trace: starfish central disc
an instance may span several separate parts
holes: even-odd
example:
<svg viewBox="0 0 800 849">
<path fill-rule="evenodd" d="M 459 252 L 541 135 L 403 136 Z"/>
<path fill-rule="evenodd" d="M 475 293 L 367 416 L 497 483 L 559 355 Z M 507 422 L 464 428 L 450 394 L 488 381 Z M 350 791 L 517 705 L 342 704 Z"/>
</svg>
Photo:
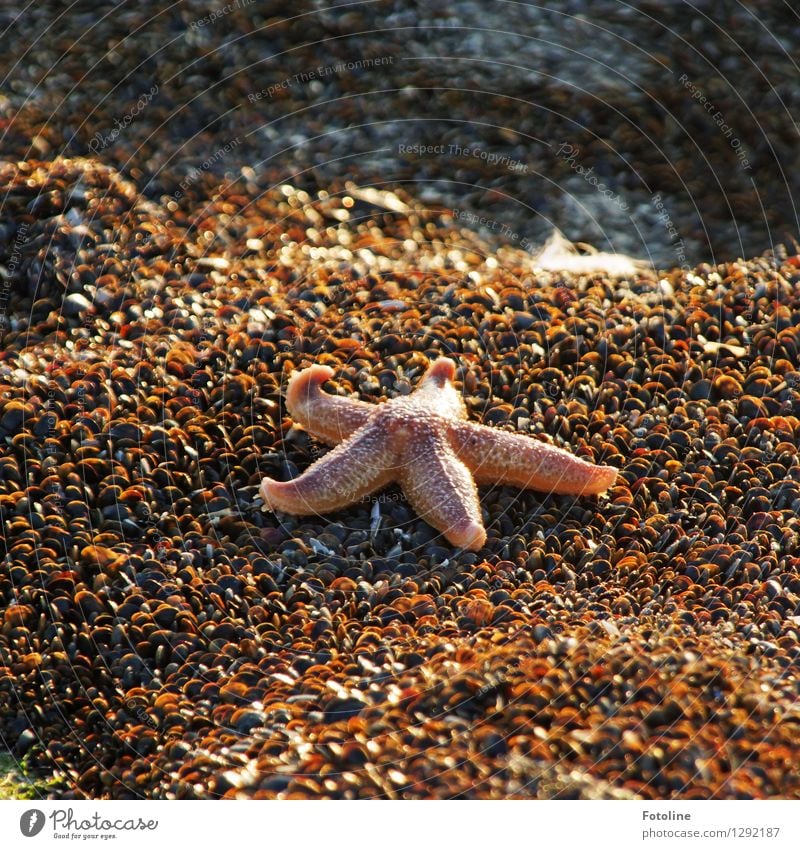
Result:
<svg viewBox="0 0 800 849">
<path fill-rule="evenodd" d="M 292 376 L 287 387 L 286 404 L 292 419 L 316 438 L 336 447 L 294 480 L 281 482 L 265 477 L 260 488 L 266 510 L 305 515 L 331 512 L 349 505 L 391 483 L 398 482 L 412 507 L 455 546 L 477 551 L 486 542 L 477 489 L 477 484 L 507 484 L 521 488 L 561 494 L 592 495 L 603 493 L 614 484 L 618 472 L 614 467 L 594 465 L 554 446 L 523 435 L 502 431 L 468 421 L 466 408 L 453 383 L 456 363 L 445 357 L 432 362 L 414 393 L 376 405 L 324 393 L 321 385 L 333 376 L 333 370 L 316 364 Z"/>
</svg>

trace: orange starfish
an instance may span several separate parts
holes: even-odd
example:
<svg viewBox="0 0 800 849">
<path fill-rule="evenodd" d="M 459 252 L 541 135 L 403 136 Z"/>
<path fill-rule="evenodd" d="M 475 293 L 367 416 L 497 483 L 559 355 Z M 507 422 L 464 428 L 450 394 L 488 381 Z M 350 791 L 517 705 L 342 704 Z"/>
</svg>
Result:
<svg viewBox="0 0 800 849">
<path fill-rule="evenodd" d="M 391 483 L 398 482 L 414 509 L 455 546 L 478 551 L 486 540 L 476 484 L 507 484 L 526 489 L 573 495 L 603 493 L 614 484 L 618 472 L 614 467 L 594 465 L 554 446 L 523 435 L 510 433 L 467 421 L 467 410 L 453 383 L 456 366 L 451 359 L 439 358 L 431 364 L 414 393 L 375 405 L 322 392 L 321 385 L 335 374 L 331 368 L 316 364 L 292 376 L 287 387 L 286 405 L 293 419 L 317 439 L 336 447 L 295 479 L 283 483 L 266 477 L 259 488 L 267 510 L 303 515 L 331 512 L 349 505 Z"/>
</svg>

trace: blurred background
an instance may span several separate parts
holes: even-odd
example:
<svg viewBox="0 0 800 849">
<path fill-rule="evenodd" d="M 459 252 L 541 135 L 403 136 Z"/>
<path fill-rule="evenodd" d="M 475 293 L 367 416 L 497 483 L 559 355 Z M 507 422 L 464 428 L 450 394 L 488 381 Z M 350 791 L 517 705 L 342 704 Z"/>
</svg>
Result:
<svg viewBox="0 0 800 849">
<path fill-rule="evenodd" d="M 539 245 L 556 226 L 570 239 L 647 259 L 662 268 L 755 255 L 796 236 L 797 67 L 794 55 L 800 24 L 790 5 L 760 0 L 677 3 L 607 0 L 548 3 L 454 0 L 348 2 L 190 2 L 164 6 L 145 3 L 41 3 L 22 10 L 6 3 L 0 11 L 3 50 L 0 56 L 0 159 L 50 159 L 59 155 L 92 157 L 121 171 L 145 197 L 160 205 L 168 195 L 180 205 L 198 184 L 223 177 L 333 191 L 349 180 L 364 186 L 399 187 L 416 203 L 457 209 L 460 220 L 494 242 Z M 13 231 L 14 204 L 4 209 L 6 239 Z"/>
</svg>

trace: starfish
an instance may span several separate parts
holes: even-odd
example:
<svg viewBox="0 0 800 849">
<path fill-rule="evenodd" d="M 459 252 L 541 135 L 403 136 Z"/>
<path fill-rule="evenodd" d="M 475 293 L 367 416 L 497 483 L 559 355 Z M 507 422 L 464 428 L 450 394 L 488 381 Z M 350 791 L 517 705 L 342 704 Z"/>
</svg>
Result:
<svg viewBox="0 0 800 849">
<path fill-rule="evenodd" d="M 559 494 L 586 495 L 603 493 L 614 484 L 618 471 L 612 467 L 592 464 L 560 448 L 521 434 L 511 433 L 468 421 L 466 408 L 453 383 L 457 364 L 441 356 L 430 365 L 414 393 L 375 405 L 322 392 L 321 385 L 335 374 L 331 368 L 316 364 L 293 375 L 287 386 L 286 406 L 294 421 L 322 442 L 337 446 L 295 479 L 281 482 L 265 477 L 260 488 L 265 510 L 300 515 L 326 513 L 343 508 L 391 483 L 398 482 L 412 507 L 454 546 L 478 551 L 486 541 L 476 485 L 501 484 Z"/>
</svg>

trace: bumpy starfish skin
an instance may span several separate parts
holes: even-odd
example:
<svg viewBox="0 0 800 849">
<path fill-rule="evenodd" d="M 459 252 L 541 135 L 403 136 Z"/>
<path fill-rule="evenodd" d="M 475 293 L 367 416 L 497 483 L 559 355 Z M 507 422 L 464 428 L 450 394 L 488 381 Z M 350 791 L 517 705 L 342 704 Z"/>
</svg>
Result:
<svg viewBox="0 0 800 849">
<path fill-rule="evenodd" d="M 320 386 L 334 374 L 329 367 L 315 365 L 292 376 L 287 387 L 286 402 L 290 416 L 313 436 L 336 447 L 294 480 L 281 482 L 265 477 L 260 489 L 267 510 L 303 515 L 329 512 L 347 506 L 395 481 L 399 483 L 414 509 L 455 546 L 477 551 L 486 540 L 476 484 L 507 484 L 526 489 L 573 495 L 601 494 L 613 485 L 618 471 L 612 467 L 594 465 L 561 449 L 526 436 L 502 431 L 467 421 L 467 410 L 453 383 L 455 362 L 441 357 L 429 367 L 414 393 L 376 405 L 324 393 Z"/>
</svg>

